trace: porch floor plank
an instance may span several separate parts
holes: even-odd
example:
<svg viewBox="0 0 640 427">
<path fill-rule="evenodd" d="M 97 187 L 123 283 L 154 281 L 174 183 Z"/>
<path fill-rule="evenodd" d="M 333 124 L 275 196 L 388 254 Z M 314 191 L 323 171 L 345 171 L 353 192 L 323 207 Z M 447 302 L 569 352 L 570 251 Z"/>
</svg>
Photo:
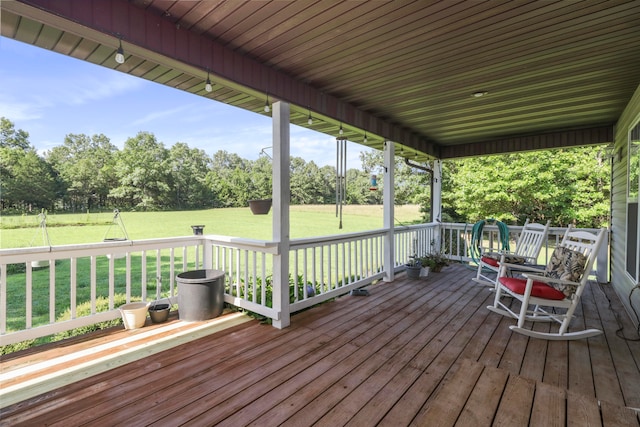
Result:
<svg viewBox="0 0 640 427">
<path fill-rule="evenodd" d="M 621 305 L 615 294 L 601 293 L 596 284 L 586 294 L 574 327 L 585 324 L 606 330 L 602 336 L 571 342 L 537 340 L 513 333 L 508 327 L 515 321 L 488 311 L 494 293 L 472 281 L 473 270 L 454 264 L 440 273 L 431 273 L 427 279 L 409 280 L 401 274 L 391 283 L 380 282 L 368 287 L 370 296 L 344 296 L 292 316 L 292 327 L 281 330 L 253 321 L 207 335 L 72 383 L 0 409 L 0 425 L 41 425 L 78 426 L 150 425 L 367 426 L 439 425 L 569 425 L 640 426 L 638 413 L 627 407 L 638 407 L 639 373 L 635 343 L 624 341 L 615 334 L 619 323 L 607 307 Z M 0 361 L 3 371 L 19 369 L 52 356 L 61 357 L 92 347 L 90 338 L 16 355 Z M 99 346 L 120 340 L 132 331 L 118 330 L 95 337 Z M 171 328 L 165 327 L 158 336 L 167 337 Z M 548 331 L 549 324 L 539 324 L 534 328 Z M 631 321 L 623 319 L 629 334 Z"/>
</svg>

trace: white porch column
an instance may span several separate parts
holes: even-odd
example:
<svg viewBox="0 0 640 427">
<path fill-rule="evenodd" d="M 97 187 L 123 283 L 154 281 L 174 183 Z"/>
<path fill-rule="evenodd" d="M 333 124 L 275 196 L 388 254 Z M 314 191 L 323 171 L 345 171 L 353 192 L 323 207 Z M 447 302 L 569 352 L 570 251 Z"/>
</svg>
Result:
<svg viewBox="0 0 640 427">
<path fill-rule="evenodd" d="M 394 280 L 395 274 L 395 248 L 394 225 L 395 185 L 394 173 L 395 171 L 395 147 L 393 142 L 389 141 L 385 141 L 384 148 L 384 164 L 385 170 L 384 174 L 383 213 L 383 227 L 386 231 L 384 242 L 384 263 L 385 275 L 383 280 L 389 282 Z"/>
<path fill-rule="evenodd" d="M 432 186 L 432 215 L 433 221 L 440 223 L 442 222 L 442 205 L 441 201 L 442 191 L 442 164 L 441 160 L 435 160 L 433 163 L 433 172 L 432 177 L 433 181 Z M 435 245 L 432 249 L 438 252 L 442 250 L 441 244 L 442 242 L 441 227 L 437 227 L 434 232 L 434 237 Z"/>
<path fill-rule="evenodd" d="M 433 167 L 433 187 L 432 204 L 433 202 L 432 211 L 432 216 L 433 220 L 437 222 L 441 222 L 442 208 L 441 198 L 442 194 L 442 160 L 435 160 Z"/>
<path fill-rule="evenodd" d="M 273 256 L 273 309 L 280 312 L 280 318 L 273 321 L 273 326 L 281 329 L 290 326 L 289 289 L 289 264 L 290 230 L 290 132 L 289 124 L 290 118 L 290 107 L 288 103 L 279 101 L 273 103 L 272 123 L 273 127 L 272 199 L 273 216 L 272 229 L 272 235 L 273 241 L 277 242 L 279 248 L 278 255 Z"/>
</svg>

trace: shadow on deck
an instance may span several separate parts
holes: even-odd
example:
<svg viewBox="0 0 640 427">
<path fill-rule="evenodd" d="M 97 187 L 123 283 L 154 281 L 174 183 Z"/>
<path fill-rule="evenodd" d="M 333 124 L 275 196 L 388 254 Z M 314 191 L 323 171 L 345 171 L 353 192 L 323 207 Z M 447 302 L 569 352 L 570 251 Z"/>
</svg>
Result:
<svg viewBox="0 0 640 427">
<path fill-rule="evenodd" d="M 177 321 L 157 329 L 169 337 L 168 328 L 183 328 L 183 336 L 193 339 L 161 351 L 119 366 L 108 361 L 100 372 L 3 408 L 0 412 L 1 425 L 77 425 L 88 423 L 95 425 L 230 425 L 352 426 L 456 425 L 493 425 L 640 425 L 637 412 L 630 408 L 640 408 L 640 342 L 627 341 L 617 336 L 620 321 L 630 336 L 634 329 L 612 288 L 591 283 L 583 298 L 582 309 L 573 321 L 605 330 L 602 336 L 571 342 L 537 340 L 513 333 L 507 327 L 515 321 L 487 311 L 493 292 L 472 282 L 473 272 L 459 264 L 422 280 L 407 280 L 401 273 L 393 283 L 380 283 L 368 287 L 370 296 L 345 296 L 295 315 L 290 328 L 279 330 L 252 320 L 200 337 L 196 333 Z M 87 346 L 87 341 L 3 360 L 3 372 L 53 354 L 74 353 L 74 346 Z M 135 333 L 121 330 L 99 340 L 106 347 Z"/>
</svg>

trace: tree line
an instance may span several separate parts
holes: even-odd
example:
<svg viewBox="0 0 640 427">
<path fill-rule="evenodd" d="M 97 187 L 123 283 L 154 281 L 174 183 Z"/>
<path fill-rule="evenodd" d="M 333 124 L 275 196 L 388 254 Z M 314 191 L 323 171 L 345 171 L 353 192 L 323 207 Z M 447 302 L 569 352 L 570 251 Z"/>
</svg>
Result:
<svg viewBox="0 0 640 427">
<path fill-rule="evenodd" d="M 124 210 L 180 210 L 247 206 L 249 200 L 271 197 L 272 175 L 271 160 L 267 155 L 251 161 L 221 149 L 210 156 L 203 150 L 178 142 L 168 148 L 150 132 L 141 132 L 126 140 L 121 150 L 104 135 L 67 134 L 61 144 L 40 155 L 30 142 L 28 132 L 16 128 L 11 121 L 3 117 L 0 121 L 0 208 L 3 213 L 39 212 L 41 208 L 54 212 L 73 212 L 117 209 Z M 483 157 L 443 162 L 442 200 L 443 204 L 442 221 L 474 222 L 480 219 L 493 218 L 509 223 L 523 223 L 525 219 L 545 222 L 549 218 L 554 226 L 563 226 L 572 222 L 585 228 L 608 225 L 611 170 L 602 146 L 585 147 Z M 336 169 L 331 166 L 321 166 L 298 157 L 292 157 L 290 166 L 291 204 L 335 204 Z M 383 157 L 381 152 L 360 153 L 361 167 L 348 169 L 346 173 L 347 188 L 345 198 L 347 204 L 381 204 L 384 185 L 382 177 Z M 426 219 L 430 213 L 430 174 L 406 164 L 402 158 L 397 158 L 395 178 L 396 204 L 420 204 Z M 378 191 L 370 190 L 370 174 L 378 174 Z"/>
</svg>

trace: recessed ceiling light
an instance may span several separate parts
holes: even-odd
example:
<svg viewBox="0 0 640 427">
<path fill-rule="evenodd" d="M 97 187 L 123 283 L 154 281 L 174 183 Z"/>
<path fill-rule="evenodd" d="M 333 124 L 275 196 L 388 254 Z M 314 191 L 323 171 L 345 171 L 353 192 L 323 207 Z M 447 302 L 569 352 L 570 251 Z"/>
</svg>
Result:
<svg viewBox="0 0 640 427">
<path fill-rule="evenodd" d="M 476 91 L 471 94 L 471 96 L 477 98 L 482 97 L 488 94 L 488 91 Z"/>
</svg>

